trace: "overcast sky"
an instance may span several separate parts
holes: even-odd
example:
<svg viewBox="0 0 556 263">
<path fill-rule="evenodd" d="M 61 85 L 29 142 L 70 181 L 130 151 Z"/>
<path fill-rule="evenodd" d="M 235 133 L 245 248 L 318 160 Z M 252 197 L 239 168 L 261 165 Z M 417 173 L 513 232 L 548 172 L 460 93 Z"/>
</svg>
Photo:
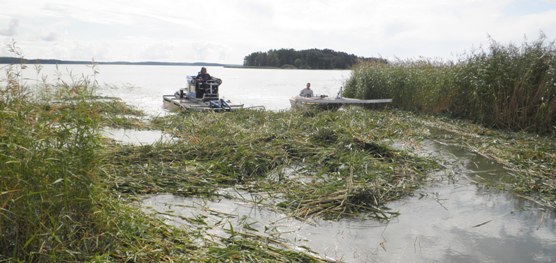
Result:
<svg viewBox="0 0 556 263">
<path fill-rule="evenodd" d="M 0 56 L 12 56 L 5 47 L 14 40 L 26 58 L 49 58 L 73 60 L 120 61 L 140 61 L 207 62 L 242 64 L 245 56 L 253 52 L 284 48 L 302 49 L 317 48 L 322 49 L 326 48 L 366 57 L 379 57 L 389 59 L 407 59 L 424 58 L 452 60 L 482 46 L 488 46 L 489 37 L 502 44 L 512 43 L 517 44 L 538 39 L 542 31 L 550 41 L 556 39 L 556 0 L 309 0 L 207 0 L 201 1 L 179 0 L 94 0 L 0 0 Z"/>
</svg>

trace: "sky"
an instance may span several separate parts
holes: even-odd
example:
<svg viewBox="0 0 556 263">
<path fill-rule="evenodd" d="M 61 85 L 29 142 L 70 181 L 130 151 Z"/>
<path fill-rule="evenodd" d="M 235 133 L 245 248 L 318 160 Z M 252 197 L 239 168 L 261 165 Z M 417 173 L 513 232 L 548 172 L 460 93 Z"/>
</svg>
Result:
<svg viewBox="0 0 556 263">
<path fill-rule="evenodd" d="M 543 34 L 549 40 L 556 40 L 556 0 L 315 0 L 155 0 L 0 0 L 0 56 L 14 56 L 9 47 L 14 44 L 25 58 L 32 58 L 97 61 L 130 61 L 207 62 L 233 64 L 242 64 L 244 57 L 254 52 L 286 48 L 300 50 L 313 48 L 334 50 L 363 57 L 377 57 L 391 60 L 408 59 L 456 60 L 478 49 L 488 47 L 492 40 L 504 45 L 511 43 L 517 45 L 536 40 Z"/>
</svg>

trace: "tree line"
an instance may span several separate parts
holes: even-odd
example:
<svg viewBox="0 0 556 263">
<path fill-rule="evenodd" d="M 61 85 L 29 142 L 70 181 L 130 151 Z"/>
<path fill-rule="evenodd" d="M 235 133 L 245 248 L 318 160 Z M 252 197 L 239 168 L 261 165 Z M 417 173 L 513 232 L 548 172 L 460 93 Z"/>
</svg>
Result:
<svg viewBox="0 0 556 263">
<path fill-rule="evenodd" d="M 292 49 L 274 49 L 266 52 L 253 52 L 245 57 L 243 65 L 251 67 L 266 67 L 287 68 L 310 69 L 349 69 L 354 65 L 362 61 L 368 61 L 382 63 L 387 63 L 386 59 L 376 58 L 366 58 L 353 55 L 328 49 L 315 49 L 299 50 L 299 51 Z"/>
</svg>

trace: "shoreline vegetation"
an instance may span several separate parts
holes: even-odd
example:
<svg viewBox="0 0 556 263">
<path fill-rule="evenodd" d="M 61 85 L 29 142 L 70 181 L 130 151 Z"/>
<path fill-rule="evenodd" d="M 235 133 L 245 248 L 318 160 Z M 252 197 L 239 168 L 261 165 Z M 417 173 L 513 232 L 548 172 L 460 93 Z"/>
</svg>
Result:
<svg viewBox="0 0 556 263">
<path fill-rule="evenodd" d="M 467 120 L 497 129 L 528 132 L 547 135 L 556 135 L 556 46 L 554 41 L 549 41 L 542 34 L 538 40 L 523 43 L 519 46 L 512 44 L 504 46 L 492 40 L 489 48 L 477 50 L 456 62 L 447 62 L 427 60 L 406 60 L 386 64 L 378 63 L 361 63 L 353 70 L 353 74 L 344 87 L 343 96 L 363 99 L 384 98 L 392 98 L 394 107 L 404 110 L 432 114 L 439 114 L 453 118 Z"/>
<path fill-rule="evenodd" d="M 0 89 L 0 255 L 0 261 L 47 262 L 161 262 L 324 262 L 328 261 L 306 250 L 299 250 L 261 233 L 248 231 L 248 227 L 227 229 L 225 235 L 217 236 L 207 233 L 202 217 L 190 221 L 200 227 L 194 229 L 170 226 L 158 217 L 142 212 L 137 204 L 143 196 L 167 193 L 185 197 L 226 198 L 219 190 L 232 188 L 251 193 L 267 194 L 268 198 L 255 202 L 301 220 L 320 218 L 331 220 L 346 218 L 368 218 L 387 221 L 399 213 L 388 208 L 389 202 L 406 197 L 435 178 L 430 178 L 442 168 L 442 163 L 434 158 L 421 156 L 412 151 L 425 139 L 456 145 L 500 163 L 511 171 L 512 177 L 501 180 L 486 180 L 480 184 L 511 192 L 551 210 L 556 210 L 556 141 L 554 135 L 492 128 L 466 120 L 421 112 L 414 109 L 369 110 L 357 107 L 334 111 L 275 112 L 254 110 L 243 110 L 227 113 L 178 113 L 146 120 L 144 113 L 127 105 L 119 99 L 96 97 L 97 82 L 87 77 L 68 83 L 41 83 L 31 87 L 23 85 L 21 64 L 8 65 Z M 105 127 L 144 130 L 161 130 L 177 139 L 171 142 L 158 142 L 151 145 L 123 145 L 104 137 L 99 131 Z M 354 86 L 346 91 L 365 96 L 368 89 L 366 74 L 373 75 L 376 70 L 365 64 L 354 71 Z M 413 67 L 379 66 L 379 70 L 402 71 Z M 426 75 L 421 75 L 423 82 L 418 90 L 427 95 Z M 393 146 L 400 144 L 410 146 L 405 150 Z M 435 73 L 436 68 L 427 64 L 425 68 Z M 447 113 L 441 109 L 431 113 Z M 440 92 L 433 84 L 433 92 Z M 386 88 L 380 92 L 393 92 Z"/>
</svg>

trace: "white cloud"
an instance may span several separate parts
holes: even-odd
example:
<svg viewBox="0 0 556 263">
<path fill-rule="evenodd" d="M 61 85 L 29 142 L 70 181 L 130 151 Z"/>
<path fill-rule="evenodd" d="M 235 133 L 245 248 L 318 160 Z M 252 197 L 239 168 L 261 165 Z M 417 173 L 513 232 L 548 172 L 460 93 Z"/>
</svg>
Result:
<svg viewBox="0 0 556 263">
<path fill-rule="evenodd" d="M 42 37 L 42 40 L 49 42 L 55 41 L 59 39 L 59 37 L 57 33 L 55 32 L 51 32 L 47 34 Z"/>
<path fill-rule="evenodd" d="M 4 28 L 0 28 L 0 35 L 7 36 L 15 36 L 16 34 L 17 28 L 19 24 L 19 21 L 16 19 L 11 19 L 8 24 L 7 27 Z"/>
<path fill-rule="evenodd" d="M 207 0 L 202 2 L 187 0 L 182 1 L 162 0 L 157 1 L 137 0 L 132 2 L 121 0 L 74 1 L 58 0 L 38 0 L 0 1 L 0 41 L 5 42 L 15 39 L 27 57 L 56 57 L 62 59 L 130 60 L 206 61 L 229 63 L 242 63 L 243 57 L 252 52 L 283 48 L 305 49 L 310 48 L 329 48 L 362 56 L 381 56 L 387 58 L 436 57 L 447 58 L 488 42 L 488 35 L 503 43 L 510 41 L 521 42 L 525 35 L 534 40 L 542 30 L 549 38 L 556 38 L 556 2 L 547 0 L 398 0 L 393 1 L 363 0 L 283 0 L 279 1 L 261 0 L 231 0 L 227 1 Z M 5 50 L 0 50 L 0 56 L 7 55 Z"/>
</svg>

